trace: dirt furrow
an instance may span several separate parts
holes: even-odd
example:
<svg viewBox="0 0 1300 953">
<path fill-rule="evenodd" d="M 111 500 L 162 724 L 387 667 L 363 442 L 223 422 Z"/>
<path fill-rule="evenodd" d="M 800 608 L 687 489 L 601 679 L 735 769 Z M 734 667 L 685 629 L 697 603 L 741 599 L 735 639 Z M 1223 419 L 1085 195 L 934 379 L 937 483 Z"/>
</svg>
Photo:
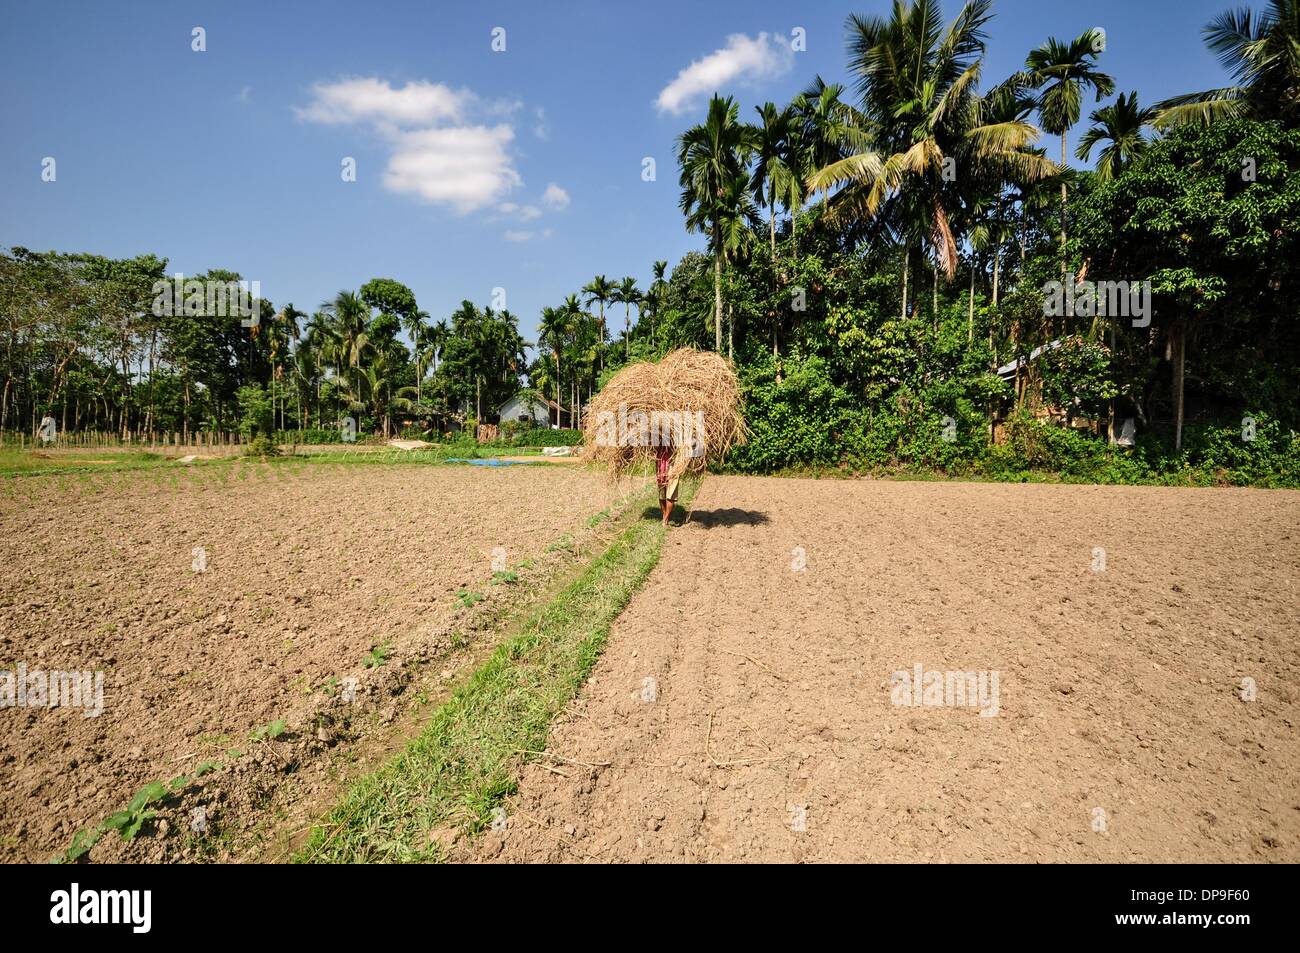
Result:
<svg viewBox="0 0 1300 953">
<path fill-rule="evenodd" d="M 690 522 L 672 531 L 659 566 L 615 626 L 606 652 L 578 701 L 553 729 L 548 768 L 528 767 L 506 831 L 486 833 L 465 857 L 513 861 L 1297 861 L 1300 857 L 1299 649 L 1300 492 L 804 480 L 711 476 L 698 493 Z M 921 666 L 921 685 L 938 672 L 939 693 L 899 689 Z"/>
</svg>

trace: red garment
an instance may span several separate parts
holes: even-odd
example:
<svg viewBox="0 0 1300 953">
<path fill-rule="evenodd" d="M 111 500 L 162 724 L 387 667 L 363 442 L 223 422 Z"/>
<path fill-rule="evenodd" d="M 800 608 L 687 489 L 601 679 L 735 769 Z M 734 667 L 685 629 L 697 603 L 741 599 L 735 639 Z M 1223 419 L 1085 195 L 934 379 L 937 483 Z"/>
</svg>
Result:
<svg viewBox="0 0 1300 953">
<path fill-rule="evenodd" d="M 659 446 L 656 450 L 656 472 L 657 484 L 660 486 L 666 486 L 668 482 L 668 473 L 672 456 L 672 448 L 667 446 Z"/>
</svg>

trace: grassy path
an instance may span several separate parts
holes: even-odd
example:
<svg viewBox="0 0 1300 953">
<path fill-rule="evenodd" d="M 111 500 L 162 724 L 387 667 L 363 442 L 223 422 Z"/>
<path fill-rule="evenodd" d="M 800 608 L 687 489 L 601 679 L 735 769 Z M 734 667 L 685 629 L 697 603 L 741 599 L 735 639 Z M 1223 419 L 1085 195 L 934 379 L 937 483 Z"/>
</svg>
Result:
<svg viewBox="0 0 1300 953">
<path fill-rule="evenodd" d="M 458 835 L 475 833 L 492 823 L 494 809 L 515 789 L 522 764 L 544 749 L 552 718 L 574 697 L 601 653 L 611 625 L 657 563 L 666 532 L 656 518 L 644 518 L 639 507 L 632 507 L 633 521 L 587 568 L 508 640 L 434 714 L 420 736 L 388 764 L 355 782 L 337 806 L 316 825 L 306 846 L 293 858 L 299 862 L 410 862 L 439 860 Z M 683 508 L 693 491 L 684 489 Z"/>
</svg>

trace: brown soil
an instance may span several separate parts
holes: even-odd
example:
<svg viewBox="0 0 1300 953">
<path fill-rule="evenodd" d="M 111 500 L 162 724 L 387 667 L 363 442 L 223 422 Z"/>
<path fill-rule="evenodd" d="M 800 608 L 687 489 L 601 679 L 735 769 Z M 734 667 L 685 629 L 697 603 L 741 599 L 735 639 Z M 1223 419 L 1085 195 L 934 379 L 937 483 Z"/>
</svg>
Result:
<svg viewBox="0 0 1300 953">
<path fill-rule="evenodd" d="M 301 743 L 288 756 L 299 757 L 305 744 L 322 747 L 306 719 L 325 701 L 321 688 L 332 678 L 359 676 L 363 693 L 382 699 L 402 687 L 404 660 L 423 652 L 468 610 L 456 605 L 461 588 L 496 598 L 511 585 L 491 586 L 493 550 L 502 546 L 510 569 L 584 523 L 583 517 L 615 500 L 615 491 L 598 475 L 569 468 L 311 465 L 302 469 L 242 462 L 227 466 L 127 472 L 80 477 L 41 476 L 6 481 L 0 506 L 0 669 L 104 670 L 104 714 L 94 719 L 75 709 L 1 708 L 0 720 L 0 859 L 40 861 L 67 847 L 74 832 L 121 808 L 145 783 L 174 777 L 232 749 L 258 750 L 244 762 L 284 762 L 289 745 L 249 744 L 249 732 L 283 718 Z M 116 834 L 108 836 L 92 857 L 111 860 L 125 849 Z M 388 661 L 367 669 L 362 662 L 374 646 L 387 646 Z M 205 548 L 206 570 L 195 572 L 193 547 Z"/>
<path fill-rule="evenodd" d="M 519 861 L 1299 861 L 1300 857 L 1300 596 L 1300 492 L 830 481 L 710 477 L 695 500 L 691 521 L 670 533 L 661 563 L 612 630 L 607 649 L 578 701 L 553 730 L 546 759 L 527 768 L 505 832 L 488 832 L 466 850 L 465 859 Z M 893 705 L 889 678 L 919 663 L 929 669 L 999 672 L 1000 713 L 982 718 L 974 708 Z M 1255 701 L 1241 698 L 1244 677 L 1258 684 Z M 1094 572 L 1094 547 L 1105 548 L 1105 570 Z M 796 546 L 807 553 L 804 571 L 793 570 Z"/>
</svg>

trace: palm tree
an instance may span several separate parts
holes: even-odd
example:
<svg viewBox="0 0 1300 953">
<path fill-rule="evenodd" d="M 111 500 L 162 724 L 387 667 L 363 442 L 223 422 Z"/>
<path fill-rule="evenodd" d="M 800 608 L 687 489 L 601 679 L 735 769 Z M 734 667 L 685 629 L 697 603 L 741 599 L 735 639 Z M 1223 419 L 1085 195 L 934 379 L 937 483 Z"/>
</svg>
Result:
<svg viewBox="0 0 1300 953">
<path fill-rule="evenodd" d="M 761 121 L 756 127 L 755 165 L 752 178 L 752 187 L 755 197 L 767 207 L 769 214 L 769 231 L 772 263 L 776 261 L 776 243 L 775 212 L 777 203 L 791 194 L 791 186 L 799 182 L 801 176 L 793 163 L 797 161 L 797 155 L 792 155 L 795 116 L 791 109 L 779 110 L 774 103 L 768 102 L 756 108 Z"/>
<path fill-rule="evenodd" d="M 542 311 L 539 327 L 539 344 L 544 344 L 551 349 L 555 366 L 555 381 L 554 392 L 557 405 L 562 404 L 562 380 L 561 355 L 566 345 L 571 323 L 571 318 L 564 308 L 544 307 Z M 558 409 L 556 423 L 559 424 Z"/>
<path fill-rule="evenodd" d="M 592 372 L 596 365 L 598 348 L 597 339 L 598 326 L 596 320 L 584 311 L 577 294 L 570 294 L 559 308 L 567 319 L 567 346 L 565 350 L 565 359 L 571 370 L 570 395 L 570 424 L 577 429 L 581 426 L 581 414 L 583 381 L 587 381 L 589 393 Z"/>
<path fill-rule="evenodd" d="M 1012 170 L 1023 178 L 1042 178 L 1056 167 L 1026 148 L 1037 139 L 1038 129 L 1021 117 L 991 119 L 984 114 L 976 93 L 984 55 L 985 26 L 990 17 L 991 0 L 971 0 L 945 28 L 937 0 L 895 0 L 890 18 L 853 16 L 848 20 L 850 64 L 856 76 L 860 103 L 851 120 L 842 122 L 843 156 L 816 170 L 807 181 L 811 191 L 839 189 L 827 202 L 827 213 L 833 220 L 862 215 L 901 237 L 903 246 L 903 315 L 907 310 L 907 271 L 911 247 L 928 244 L 937 267 L 951 280 L 959 258 L 950 220 L 961 194 L 950 184 L 957 169 L 963 177 L 979 178 L 985 169 Z"/>
<path fill-rule="evenodd" d="M 1098 103 L 1114 91 L 1113 77 L 1096 69 L 1096 61 L 1104 45 L 1104 35 L 1096 29 L 1090 29 L 1066 44 L 1052 37 L 1026 57 L 1026 75 L 1029 85 L 1041 91 L 1038 101 L 1038 112 L 1042 129 L 1061 138 L 1061 168 L 1068 166 L 1067 138 L 1069 129 L 1079 121 L 1084 90 L 1092 89 Z M 1063 178 L 1060 183 L 1060 238 L 1063 277 L 1067 284 L 1072 283 L 1065 255 L 1068 191 L 1066 182 Z"/>
<path fill-rule="evenodd" d="M 1013 224 L 1007 209 L 1015 199 L 1014 189 L 1024 190 L 1046 181 L 1047 177 L 1021 175 L 1022 170 L 1015 163 L 1000 167 L 994 162 L 986 162 L 980 170 L 985 176 L 972 182 L 976 194 L 982 199 L 991 193 L 993 200 L 982 202 L 985 215 L 979 223 L 982 233 L 971 238 L 979 238 L 983 247 L 993 249 L 993 267 L 991 289 L 991 305 L 997 307 L 999 300 L 1002 248 L 1012 236 Z M 1036 99 L 1027 92 L 1023 75 L 1017 74 L 996 86 L 980 99 L 981 123 L 992 126 L 1007 123 L 1026 122 L 1036 107 Z M 1052 169 L 1041 150 L 1026 145 L 1021 151 L 1031 156 L 1042 165 L 1040 172 Z"/>
<path fill-rule="evenodd" d="M 403 316 L 403 324 L 411 339 L 416 360 L 416 404 L 421 403 L 423 368 L 421 353 L 421 340 L 422 334 L 426 329 L 430 316 L 427 312 L 420 310 L 415 310 Z"/>
<path fill-rule="evenodd" d="M 345 364 L 355 379 L 343 389 L 355 394 L 361 394 L 361 366 L 370 345 L 369 325 L 371 308 L 353 291 L 339 291 L 332 301 L 321 304 L 321 309 L 334 326 L 335 350 L 339 380 L 346 381 L 343 370 Z"/>
<path fill-rule="evenodd" d="M 616 287 L 614 283 L 602 275 L 598 275 L 580 290 L 587 295 L 587 305 L 599 302 L 599 313 L 600 345 L 598 350 L 601 370 L 603 371 L 603 352 L 605 340 L 605 319 L 604 310 L 606 303 L 612 301 Z"/>
<path fill-rule="evenodd" d="M 342 378 L 345 363 L 357 378 L 352 388 L 354 393 L 360 393 L 359 378 L 364 356 L 370 345 L 368 330 L 370 309 L 357 293 L 344 290 L 339 292 L 333 300 L 322 304 L 321 311 L 332 321 L 337 342 L 338 370 Z"/>
<path fill-rule="evenodd" d="M 625 303 L 625 361 L 630 361 L 630 307 L 635 305 L 639 308 L 644 296 L 637 287 L 635 279 L 629 276 L 623 278 L 621 282 L 615 287 L 612 301 Z"/>
<path fill-rule="evenodd" d="M 1137 93 L 1121 93 L 1114 103 L 1092 112 L 1090 118 L 1095 125 L 1083 134 L 1075 153 L 1080 160 L 1087 161 L 1094 147 L 1102 143 L 1107 143 L 1100 151 L 1095 171 L 1099 179 L 1105 181 L 1119 175 L 1123 168 L 1146 150 L 1148 143 L 1142 132 L 1143 128 L 1152 124 L 1158 112 L 1154 107 L 1142 108 L 1138 104 Z"/>
<path fill-rule="evenodd" d="M 449 410 L 446 398 L 446 381 L 438 375 L 439 364 L 450 340 L 451 331 L 445 320 L 441 320 L 428 327 L 423 336 L 424 346 L 423 359 L 431 370 L 431 388 L 436 384 L 441 398 L 435 405 L 444 411 Z"/>
<path fill-rule="evenodd" d="M 280 390 L 284 375 L 285 360 L 289 355 L 291 343 L 297 340 L 300 332 L 299 321 L 306 315 L 289 303 L 273 318 L 268 338 L 273 384 L 273 398 L 278 406 L 279 418 L 279 428 L 284 430 L 284 400 Z"/>
<path fill-rule="evenodd" d="M 715 350 L 722 351 L 722 271 L 726 248 L 722 234 L 724 218 L 736 210 L 736 203 L 745 195 L 748 182 L 746 166 L 757 145 L 755 130 L 739 121 L 737 104 L 731 97 L 723 98 L 715 94 L 711 99 L 705 123 L 687 129 L 678 139 L 681 194 L 680 206 L 687 219 L 687 230 L 707 233 L 714 260 L 715 322 Z"/>
<path fill-rule="evenodd" d="M 718 221 L 718 232 L 725 262 L 729 265 L 749 258 L 754 237 L 753 229 L 762 227 L 747 179 L 739 178 L 729 184 L 723 196 Z M 734 304 L 728 303 L 728 357 L 734 357 Z"/>
<path fill-rule="evenodd" d="M 341 380 L 340 340 L 335 325 L 328 315 L 322 311 L 317 311 L 309 318 L 300 346 L 297 350 L 311 352 L 310 364 L 316 372 L 314 378 L 314 395 L 317 406 L 317 427 L 322 423 L 320 388 L 324 368 L 332 365 L 335 369 L 337 379 Z"/>
<path fill-rule="evenodd" d="M 1248 9 L 1230 10 L 1215 18 L 1204 30 L 1206 43 L 1236 82 L 1232 86 L 1173 97 L 1157 104 L 1158 115 L 1154 123 L 1161 128 L 1192 122 L 1208 123 L 1218 119 L 1247 115 L 1263 119 L 1281 119 L 1294 125 L 1300 109 L 1300 2 L 1296 0 L 1269 0 L 1265 13 L 1257 14 Z"/>
<path fill-rule="evenodd" d="M 667 295 L 667 284 L 664 277 L 669 263 L 665 260 L 657 260 L 653 263 L 652 270 L 653 277 L 650 288 L 644 294 L 644 305 L 650 316 L 650 334 L 652 347 L 657 349 L 656 326 L 656 321 Z"/>
</svg>

